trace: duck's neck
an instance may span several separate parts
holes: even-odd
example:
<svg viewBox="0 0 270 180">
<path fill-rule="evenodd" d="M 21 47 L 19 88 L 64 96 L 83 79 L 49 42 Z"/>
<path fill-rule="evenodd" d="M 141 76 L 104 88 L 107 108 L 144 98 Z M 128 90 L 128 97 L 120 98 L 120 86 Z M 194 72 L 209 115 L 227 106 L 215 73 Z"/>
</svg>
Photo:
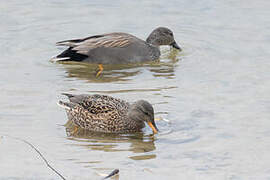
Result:
<svg viewBox="0 0 270 180">
<path fill-rule="evenodd" d="M 151 56 L 153 60 L 154 60 L 158 59 L 160 55 L 159 44 L 156 40 L 157 38 L 156 39 L 156 35 L 153 31 L 148 37 L 146 40 L 146 42 L 149 46 L 151 54 L 150 56 Z"/>
<path fill-rule="evenodd" d="M 160 52 L 159 46 L 151 45 L 153 44 L 148 43 L 148 44 L 150 51 L 150 55 L 152 58 L 152 60 L 155 60 L 159 58 L 161 53 Z"/>
<path fill-rule="evenodd" d="M 147 43 L 154 46 L 159 47 L 159 45 L 157 41 L 156 42 L 155 34 L 151 33 L 146 40 Z"/>
<path fill-rule="evenodd" d="M 125 122 L 125 126 L 132 130 L 132 129 L 136 130 L 136 129 L 138 130 L 143 128 L 144 127 L 145 127 L 144 121 L 142 121 L 143 117 L 137 116 L 139 115 L 132 110 L 129 110 L 128 114 L 127 115 L 126 121 Z"/>
</svg>

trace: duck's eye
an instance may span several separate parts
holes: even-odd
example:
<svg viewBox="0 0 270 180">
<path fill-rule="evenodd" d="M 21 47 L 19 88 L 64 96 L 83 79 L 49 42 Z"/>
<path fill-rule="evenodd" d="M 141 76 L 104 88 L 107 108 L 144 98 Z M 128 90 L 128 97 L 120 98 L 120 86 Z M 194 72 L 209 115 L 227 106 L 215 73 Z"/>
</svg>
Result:
<svg viewBox="0 0 270 180">
<path fill-rule="evenodd" d="M 146 112 L 144 112 L 145 115 L 150 116 L 150 113 Z"/>
<path fill-rule="evenodd" d="M 146 112 L 143 111 L 144 114 L 148 116 L 149 114 L 150 113 Z"/>
</svg>

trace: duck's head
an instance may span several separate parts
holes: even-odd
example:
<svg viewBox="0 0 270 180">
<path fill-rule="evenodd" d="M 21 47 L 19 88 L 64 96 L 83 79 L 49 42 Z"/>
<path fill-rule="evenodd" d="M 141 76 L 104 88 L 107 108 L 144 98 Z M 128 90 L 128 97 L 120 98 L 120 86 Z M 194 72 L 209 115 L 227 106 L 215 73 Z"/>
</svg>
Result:
<svg viewBox="0 0 270 180">
<path fill-rule="evenodd" d="M 154 118 L 154 110 L 151 104 L 148 102 L 144 100 L 138 100 L 140 101 L 136 101 L 132 106 L 130 114 L 131 118 L 137 121 L 142 121 L 147 123 L 151 128 L 154 134 L 158 132 L 158 129 L 155 123 Z"/>
<path fill-rule="evenodd" d="M 165 27 L 159 27 L 157 28 L 151 32 L 146 41 L 148 43 L 156 46 L 167 45 L 171 46 L 181 51 L 181 49 L 176 42 L 174 38 L 173 32 L 169 29 Z"/>
</svg>

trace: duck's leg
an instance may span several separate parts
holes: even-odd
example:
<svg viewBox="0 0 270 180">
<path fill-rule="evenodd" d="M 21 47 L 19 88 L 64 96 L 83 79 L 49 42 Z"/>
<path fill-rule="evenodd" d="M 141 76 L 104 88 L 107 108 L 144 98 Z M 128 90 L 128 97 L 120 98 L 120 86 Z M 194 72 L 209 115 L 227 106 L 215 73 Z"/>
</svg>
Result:
<svg viewBox="0 0 270 180">
<path fill-rule="evenodd" d="M 98 64 L 98 69 L 96 75 L 96 77 L 100 77 L 98 76 L 103 72 L 103 68 L 104 69 L 102 64 Z"/>
</svg>

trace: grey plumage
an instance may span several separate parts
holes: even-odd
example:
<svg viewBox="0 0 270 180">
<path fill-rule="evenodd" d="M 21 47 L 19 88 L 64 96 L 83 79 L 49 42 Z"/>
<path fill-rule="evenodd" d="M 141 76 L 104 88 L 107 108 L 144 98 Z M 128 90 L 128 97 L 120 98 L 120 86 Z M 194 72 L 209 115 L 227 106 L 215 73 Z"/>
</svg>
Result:
<svg viewBox="0 0 270 180">
<path fill-rule="evenodd" d="M 134 63 L 138 63 L 146 61 L 151 61 L 155 60 L 159 58 L 160 54 L 159 46 L 164 45 L 170 45 L 178 49 L 181 49 L 176 43 L 172 31 L 167 28 L 163 27 L 159 27 L 152 32 L 149 36 L 146 41 L 144 41 L 130 34 L 118 32 L 117 33 L 113 33 L 97 35 L 81 39 L 68 40 L 55 43 L 56 45 L 63 46 L 68 46 L 69 48 L 56 57 L 51 60 L 56 61 L 81 61 L 90 63 L 103 64 L 119 64 Z"/>
</svg>

